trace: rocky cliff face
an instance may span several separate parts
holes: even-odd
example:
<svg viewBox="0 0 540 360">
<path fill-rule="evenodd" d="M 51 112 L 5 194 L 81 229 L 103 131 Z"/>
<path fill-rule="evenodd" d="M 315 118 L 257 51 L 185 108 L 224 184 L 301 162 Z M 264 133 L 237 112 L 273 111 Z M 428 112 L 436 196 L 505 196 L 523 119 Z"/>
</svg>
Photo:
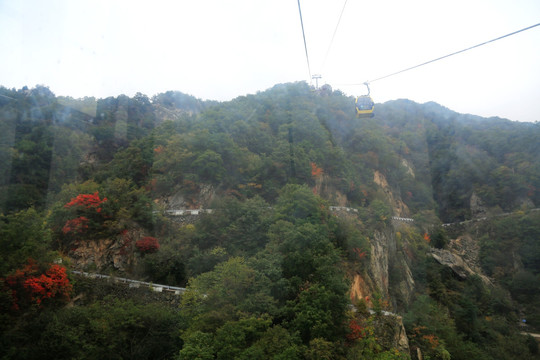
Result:
<svg viewBox="0 0 540 360">
<path fill-rule="evenodd" d="M 411 301 L 414 292 L 415 284 L 407 258 L 402 248 L 397 246 L 395 232 L 393 228 L 389 228 L 384 231 L 376 232 L 371 240 L 371 249 L 369 265 L 364 273 L 354 273 L 350 275 L 351 281 L 350 295 L 352 300 L 357 299 L 363 299 L 368 302 L 368 306 L 372 306 L 371 301 L 376 293 L 389 303 L 393 310 L 397 310 L 407 305 Z"/>
<path fill-rule="evenodd" d="M 405 244 L 398 245 L 396 233 L 401 226 L 408 226 L 397 223 L 393 223 L 383 230 L 375 231 L 370 239 L 371 247 L 371 254 L 369 267 L 365 275 L 354 274 L 352 283 L 351 294 L 360 298 L 370 298 L 376 293 L 380 294 L 383 298 L 388 299 L 394 309 L 399 307 L 398 302 L 405 306 L 411 300 L 415 284 L 404 248 Z M 393 193 L 384 176 L 377 170 L 374 174 L 374 182 L 380 186 L 393 208 L 393 215 L 403 217 L 409 216 L 409 210 L 398 195 Z M 392 289 L 389 288 L 392 283 Z"/>
<path fill-rule="evenodd" d="M 393 216 L 404 217 L 410 217 L 410 211 L 406 204 L 402 201 L 400 196 L 394 193 L 390 187 L 384 175 L 378 171 L 375 171 L 373 180 L 383 191 L 387 198 L 388 202 L 392 205 L 393 211 Z M 409 166 L 408 170 L 412 172 L 412 170 Z"/>
<path fill-rule="evenodd" d="M 167 210 L 190 209 L 209 208 L 210 205 L 216 194 L 212 185 L 200 184 L 195 195 L 186 195 L 184 191 L 177 191 L 166 197 L 155 199 L 155 204 L 162 208 Z"/>
<path fill-rule="evenodd" d="M 461 278 L 464 279 L 472 275 L 478 275 L 486 285 L 490 285 L 493 282 L 482 272 L 479 261 L 479 254 L 480 246 L 477 240 L 473 239 L 470 235 L 466 234 L 451 240 L 447 248 L 448 249 L 431 249 L 431 256 L 442 265 L 447 266 L 457 275 Z"/>
<path fill-rule="evenodd" d="M 487 215 L 487 210 L 483 204 L 483 202 L 479 196 L 474 192 L 473 192 L 470 199 L 470 205 L 471 215 L 475 218 L 479 218 L 483 217 Z"/>
<path fill-rule="evenodd" d="M 114 239 L 106 239 L 90 240 L 79 243 L 76 249 L 72 250 L 69 255 L 73 262 L 74 268 L 82 270 L 86 270 L 90 269 L 99 270 L 112 266 L 113 268 L 122 270 L 133 263 L 133 259 L 127 256 L 121 254 L 121 250 L 122 244 Z"/>
<path fill-rule="evenodd" d="M 370 265 L 367 272 L 369 280 L 363 282 L 372 284 L 372 294 L 367 294 L 372 296 L 374 292 L 380 293 L 390 304 L 394 310 L 405 306 L 411 301 L 415 286 L 415 284 L 408 261 L 403 249 L 403 243 L 398 246 L 396 238 L 396 229 L 392 226 L 380 232 L 376 232 L 371 240 L 371 252 Z"/>
<path fill-rule="evenodd" d="M 383 312 L 375 317 L 373 324 L 375 333 L 379 344 L 385 349 L 396 349 L 401 353 L 406 354 L 410 356 L 410 352 L 409 343 L 404 325 L 401 316 L 387 312 Z"/>
<path fill-rule="evenodd" d="M 113 269 L 122 272 L 126 271 L 136 265 L 138 258 L 134 251 L 134 243 L 146 235 L 141 229 L 132 229 L 123 235 L 113 238 L 109 238 L 80 241 L 74 249 L 70 251 L 69 256 L 73 263 L 73 267 L 78 270 L 90 270 L 103 271 L 106 269 Z"/>
<path fill-rule="evenodd" d="M 393 247 L 391 235 L 388 233 L 376 232 L 371 240 L 371 252 L 370 265 L 368 271 L 369 276 L 372 280 L 376 288 L 383 296 L 387 297 L 388 295 L 389 276 L 388 269 L 390 252 L 394 246 Z"/>
</svg>

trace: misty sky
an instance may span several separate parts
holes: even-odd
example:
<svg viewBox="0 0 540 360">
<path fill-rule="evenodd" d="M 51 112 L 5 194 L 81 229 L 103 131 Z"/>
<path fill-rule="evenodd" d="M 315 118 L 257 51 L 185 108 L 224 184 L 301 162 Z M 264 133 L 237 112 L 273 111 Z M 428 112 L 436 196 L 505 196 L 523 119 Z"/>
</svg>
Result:
<svg viewBox="0 0 540 360">
<path fill-rule="evenodd" d="M 141 92 L 149 96 L 169 90 L 178 90 L 202 99 L 225 100 L 267 89 L 278 83 L 310 80 L 306 60 L 296 0 L 268 0 L 86 1 L 0 0 L 0 84 L 9 88 L 44 84 L 57 95 L 106 97 Z M 365 94 L 365 87 L 359 84 L 483 42 L 540 22 L 540 0 L 457 0 L 449 1 L 427 0 L 348 0 L 340 24 L 329 52 L 328 48 L 344 3 L 340 0 L 303 0 L 301 3 L 312 74 L 322 74 L 321 84 L 326 82 L 349 95 Z M 498 116 L 521 121 L 540 121 L 540 26 L 464 53 L 371 84 L 371 95 L 377 103 L 404 97 L 419 102 L 435 101 L 455 111 L 485 116 Z"/>
</svg>

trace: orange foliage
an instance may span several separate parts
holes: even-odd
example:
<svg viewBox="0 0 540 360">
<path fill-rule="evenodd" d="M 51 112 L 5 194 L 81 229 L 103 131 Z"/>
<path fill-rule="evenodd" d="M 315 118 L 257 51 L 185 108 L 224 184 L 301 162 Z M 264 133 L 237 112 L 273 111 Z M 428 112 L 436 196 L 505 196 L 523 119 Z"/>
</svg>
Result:
<svg viewBox="0 0 540 360">
<path fill-rule="evenodd" d="M 429 234 L 425 233 L 423 237 L 425 241 L 429 243 L 431 240 Z"/>
<path fill-rule="evenodd" d="M 250 187 L 257 188 L 255 189 L 260 189 L 262 188 L 262 184 L 260 184 L 251 182 L 247 184 Z"/>
<path fill-rule="evenodd" d="M 353 252 L 356 253 L 359 258 L 359 259 L 363 259 L 366 255 L 366 252 L 359 248 L 353 248 Z"/>
<path fill-rule="evenodd" d="M 323 173 L 323 169 L 318 167 L 317 166 L 314 162 L 311 162 L 311 169 L 312 167 L 311 174 L 314 178 L 315 177 L 321 176 Z"/>
<path fill-rule="evenodd" d="M 352 341 L 354 341 L 361 338 L 365 336 L 365 327 L 361 324 L 355 319 L 351 319 L 349 322 L 349 332 L 346 336 L 347 340 Z"/>
<path fill-rule="evenodd" d="M 72 198 L 70 202 L 64 205 L 65 208 L 70 208 L 75 206 L 79 206 L 83 207 L 87 209 L 94 208 L 98 213 L 102 211 L 100 205 L 105 202 L 107 202 L 107 198 L 99 199 L 99 194 L 97 191 L 93 194 L 79 194 L 76 198 Z"/>
<path fill-rule="evenodd" d="M 69 295 L 72 291 L 72 287 L 67 276 L 65 268 L 53 263 L 44 273 L 40 271 L 39 267 L 33 259 L 29 259 L 27 264 L 21 269 L 16 270 L 16 272 L 5 279 L 5 283 L 11 292 L 14 310 L 18 310 L 22 307 L 26 307 L 35 304 L 41 307 L 44 300 L 56 298 L 57 299 L 69 300 Z"/>
<path fill-rule="evenodd" d="M 413 328 L 413 332 L 410 336 L 411 339 L 417 338 L 427 342 L 432 349 L 436 349 L 439 345 L 439 340 L 437 336 L 433 334 L 421 334 L 427 330 L 427 327 L 423 326 L 417 326 Z"/>
<path fill-rule="evenodd" d="M 432 334 L 428 334 L 430 335 L 424 335 L 421 337 L 425 340 L 427 340 L 431 347 L 433 349 L 437 348 L 439 344 L 438 337 Z"/>
<path fill-rule="evenodd" d="M 81 216 L 67 220 L 62 229 L 63 234 L 78 234 L 85 232 L 91 224 L 90 219 L 93 219 L 95 214 L 99 214 L 102 217 L 108 217 L 102 213 L 102 205 L 108 201 L 106 197 L 102 199 L 99 197 L 99 193 L 97 191 L 92 194 L 81 194 L 71 199 L 72 200 L 63 206 L 68 209 L 75 208 L 79 213 L 83 212 L 86 216 Z"/>
</svg>

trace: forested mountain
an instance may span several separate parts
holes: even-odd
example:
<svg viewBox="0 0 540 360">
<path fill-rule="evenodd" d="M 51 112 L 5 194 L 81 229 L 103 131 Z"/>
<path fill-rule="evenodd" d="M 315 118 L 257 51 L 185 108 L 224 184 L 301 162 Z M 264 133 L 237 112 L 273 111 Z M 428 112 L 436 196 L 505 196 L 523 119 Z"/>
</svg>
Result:
<svg viewBox="0 0 540 360">
<path fill-rule="evenodd" d="M 374 118 L 356 119 L 353 99 L 337 91 L 320 92 L 303 83 L 277 85 L 266 91 L 225 102 L 203 101 L 173 90 L 150 98 L 142 94 L 101 99 L 57 97 L 45 86 L 19 90 L 0 88 L 0 222 L 2 358 L 50 358 L 307 359 L 417 359 L 539 359 L 536 340 L 520 333 L 540 328 L 540 212 L 540 124 L 459 114 L 435 103 L 418 104 L 404 99 L 377 104 Z M 187 288 L 179 308 L 147 303 L 139 298 L 98 297 L 86 281 L 71 274 L 71 270 L 95 271 Z M 170 216 L 194 209 L 206 209 L 197 216 Z M 396 335 L 404 324 L 407 336 Z M 527 326 L 517 326 L 522 318 L 527 320 Z M 402 319 L 382 310 L 402 314 Z"/>
</svg>

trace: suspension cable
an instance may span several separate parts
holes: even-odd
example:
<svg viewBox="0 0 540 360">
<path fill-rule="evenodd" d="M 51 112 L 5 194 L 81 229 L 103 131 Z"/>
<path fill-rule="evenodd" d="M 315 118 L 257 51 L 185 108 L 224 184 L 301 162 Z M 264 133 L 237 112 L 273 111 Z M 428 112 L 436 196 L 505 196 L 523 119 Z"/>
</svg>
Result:
<svg viewBox="0 0 540 360">
<path fill-rule="evenodd" d="M 12 97 L 1 94 L 0 93 L 0 97 L 2 97 L 7 98 L 13 100 L 18 100 Z"/>
<path fill-rule="evenodd" d="M 435 62 L 454 55 L 482 46 L 487 44 L 510 36 L 531 29 L 535 27 L 540 26 L 540 23 L 538 23 L 525 28 L 524 28 L 502 36 L 496 38 L 464 49 L 459 51 L 454 52 L 420 64 L 398 71 L 375 79 L 373 80 L 358 84 L 349 84 L 352 85 L 363 85 L 367 84 L 393 76 L 419 67 Z"/>
<path fill-rule="evenodd" d="M 329 53 L 334 41 L 335 36 L 337 32 L 343 14 L 347 3 L 347 0 L 345 0 L 344 4 L 342 9 L 337 23 L 333 34 L 329 45 L 322 64 L 321 69 L 321 73 L 324 68 L 329 54 Z"/>
<path fill-rule="evenodd" d="M 300 18 L 301 25 L 303 38 L 305 51 L 309 75 L 310 83 L 312 78 L 311 73 L 310 64 L 309 59 L 307 46 L 304 28 L 303 21 L 300 4 L 300 0 L 298 0 L 298 6 Z"/>
</svg>

